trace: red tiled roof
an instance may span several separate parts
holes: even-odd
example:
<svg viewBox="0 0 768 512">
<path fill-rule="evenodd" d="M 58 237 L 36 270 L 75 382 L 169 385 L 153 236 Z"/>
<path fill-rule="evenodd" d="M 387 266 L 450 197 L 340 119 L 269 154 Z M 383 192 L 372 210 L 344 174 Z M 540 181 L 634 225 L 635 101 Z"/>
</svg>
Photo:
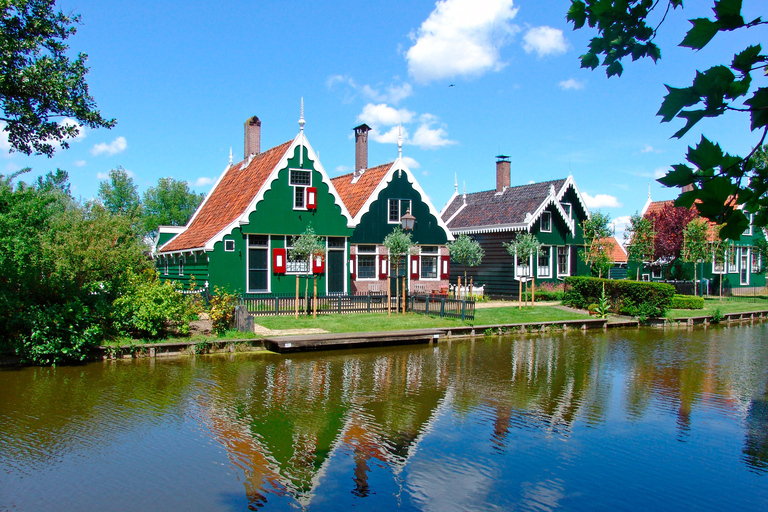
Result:
<svg viewBox="0 0 768 512">
<path fill-rule="evenodd" d="M 392 166 L 394 162 L 367 169 L 354 184 L 352 181 L 355 173 L 351 173 L 336 177 L 331 180 L 334 186 L 350 214 L 354 218 L 359 212 L 366 201 L 370 196 Z"/>
<path fill-rule="evenodd" d="M 158 252 L 168 252 L 201 248 L 212 238 L 241 215 L 262 187 L 268 177 L 285 153 L 293 141 L 289 141 L 255 156 L 248 166 L 241 170 L 242 162 L 233 165 L 224 171 L 223 177 L 194 217 L 184 232 L 176 236 L 161 248 Z"/>
<path fill-rule="evenodd" d="M 650 203 L 647 210 L 643 216 L 649 216 L 653 214 L 658 213 L 666 207 L 674 207 L 674 200 L 668 200 L 664 201 L 655 201 Z"/>
<path fill-rule="evenodd" d="M 644 217 L 649 217 L 653 215 L 660 215 L 665 208 L 684 208 L 674 206 L 675 200 L 667 200 L 665 201 L 659 201 L 651 202 L 643 216 Z M 699 219 L 705 220 L 708 224 L 709 229 L 708 232 L 708 240 L 712 242 L 719 240 L 719 224 L 704 218 L 699 215 L 695 204 L 691 208 L 696 212 Z M 726 200 L 735 202 L 734 198 L 731 196 Z M 681 231 L 685 229 L 685 226 L 681 226 Z M 699 202 L 697 199 L 695 203 Z"/>
<path fill-rule="evenodd" d="M 615 263 L 625 263 L 628 261 L 628 257 L 622 246 L 618 242 L 614 237 L 610 237 L 603 240 L 612 244 L 610 255 L 611 261 Z"/>
<path fill-rule="evenodd" d="M 449 222 L 448 227 L 452 229 L 521 223 L 525 222 L 526 214 L 535 212 L 549 195 L 551 185 L 558 192 L 565 183 L 565 179 L 556 180 L 507 188 L 500 194 L 495 190 L 466 194 L 466 206 Z M 443 220 L 447 221 L 460 208 L 464 201 L 461 193 L 449 204 L 442 215 Z"/>
</svg>

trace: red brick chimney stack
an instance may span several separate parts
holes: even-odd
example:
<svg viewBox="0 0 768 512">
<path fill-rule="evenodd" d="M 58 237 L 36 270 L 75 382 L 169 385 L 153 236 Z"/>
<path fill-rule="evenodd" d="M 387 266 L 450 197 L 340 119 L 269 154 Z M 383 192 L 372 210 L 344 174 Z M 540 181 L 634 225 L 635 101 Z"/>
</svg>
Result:
<svg viewBox="0 0 768 512">
<path fill-rule="evenodd" d="M 496 188 L 497 192 L 503 192 L 505 189 L 510 187 L 511 174 L 511 164 L 509 158 L 511 157 L 504 155 L 498 155 L 496 165 Z"/>
<path fill-rule="evenodd" d="M 368 147 L 367 143 L 368 139 L 368 133 L 371 129 L 367 124 L 362 124 L 354 128 L 355 134 L 355 171 L 364 170 L 368 168 Z"/>
<path fill-rule="evenodd" d="M 244 123 L 244 159 L 248 159 L 249 155 L 256 155 L 260 153 L 260 131 L 261 123 L 257 116 L 252 116 Z"/>
</svg>

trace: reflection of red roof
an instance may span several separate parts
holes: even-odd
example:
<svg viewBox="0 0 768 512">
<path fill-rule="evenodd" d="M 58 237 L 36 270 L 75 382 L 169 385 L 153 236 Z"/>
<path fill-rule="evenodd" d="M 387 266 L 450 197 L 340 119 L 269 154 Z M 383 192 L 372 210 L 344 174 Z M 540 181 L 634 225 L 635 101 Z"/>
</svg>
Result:
<svg viewBox="0 0 768 512">
<path fill-rule="evenodd" d="M 613 244 L 610 253 L 611 261 L 615 263 L 626 263 L 628 259 L 627 253 L 614 237 L 610 237 L 602 240 L 604 242 Z"/>
<path fill-rule="evenodd" d="M 292 141 L 288 141 L 255 156 L 246 169 L 240 169 L 243 162 L 232 165 L 227 168 L 217 185 L 197 212 L 184 232 L 180 233 L 159 249 L 159 252 L 169 252 L 201 248 L 222 230 L 242 215 L 286 152 Z"/>
<path fill-rule="evenodd" d="M 388 163 L 372 168 L 367 169 L 353 184 L 353 178 L 355 173 L 351 173 L 336 177 L 331 180 L 334 186 L 346 207 L 352 217 L 354 217 L 358 214 L 362 207 L 386 174 L 388 170 L 392 167 L 393 163 Z"/>
</svg>

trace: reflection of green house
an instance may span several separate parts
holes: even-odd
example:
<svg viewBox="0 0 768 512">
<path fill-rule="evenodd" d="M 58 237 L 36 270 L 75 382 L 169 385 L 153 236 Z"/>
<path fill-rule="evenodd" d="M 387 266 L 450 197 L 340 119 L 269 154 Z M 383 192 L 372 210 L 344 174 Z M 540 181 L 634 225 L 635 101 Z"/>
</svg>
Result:
<svg viewBox="0 0 768 512">
<path fill-rule="evenodd" d="M 484 247 L 485 255 L 480 266 L 464 268 L 454 263 L 452 271 L 453 281 L 466 270 L 468 277 L 472 277 L 476 286 L 484 285 L 486 295 L 516 295 L 520 276 L 532 276 L 541 281 L 557 282 L 567 276 L 588 274 L 589 270 L 581 258 L 579 248 L 583 248 L 582 222 L 591 215 L 572 177 L 550 181 L 510 187 L 510 162 L 506 156 L 499 156 L 496 165 L 496 190 L 459 194 L 457 183 L 453 194 L 440 214 L 453 235 L 468 234 Z M 503 244 L 511 241 L 519 234 L 528 232 L 534 234 L 542 245 L 542 250 L 527 261 L 520 261 L 509 254 Z"/>
<path fill-rule="evenodd" d="M 696 267 L 696 279 L 703 279 L 705 283 L 709 283 L 709 293 L 718 295 L 721 285 L 725 293 L 732 291 L 759 288 L 766 285 L 765 275 L 762 271 L 761 255 L 755 247 L 757 240 L 765 240 L 765 235 L 761 228 L 756 228 L 750 224 L 749 229 L 743 233 L 738 241 L 725 241 L 727 247 L 722 258 L 711 257 L 708 261 L 698 263 Z M 658 260 L 652 263 L 642 262 L 640 270 L 641 278 L 646 281 L 683 280 L 691 281 L 694 277 L 693 263 L 683 263 L 677 260 L 671 261 Z M 644 217 L 652 219 L 671 214 L 671 210 L 679 208 L 674 206 L 674 201 L 651 201 L 650 195 L 641 213 Z M 629 276 L 636 276 L 638 261 L 630 261 Z M 681 240 L 685 226 L 681 226 L 679 233 Z M 714 233 L 716 226 L 712 224 Z"/>
<path fill-rule="evenodd" d="M 318 287 L 320 294 L 349 293 L 348 267 L 349 239 L 352 233 L 350 216 L 304 133 L 302 116 L 300 133 L 293 139 L 261 153 L 260 148 L 261 122 L 253 116 L 245 124 L 245 158 L 242 162 L 229 164 L 186 226 L 160 228 L 155 261 L 162 278 L 179 282 L 188 288 L 192 277 L 198 287 L 207 286 L 212 290 L 218 286 L 236 293 L 289 293 L 295 290 L 295 280 L 309 272 L 319 274 Z M 301 234 L 310 226 L 325 241 L 325 257 L 293 261 L 289 255 L 292 238 Z"/>
</svg>

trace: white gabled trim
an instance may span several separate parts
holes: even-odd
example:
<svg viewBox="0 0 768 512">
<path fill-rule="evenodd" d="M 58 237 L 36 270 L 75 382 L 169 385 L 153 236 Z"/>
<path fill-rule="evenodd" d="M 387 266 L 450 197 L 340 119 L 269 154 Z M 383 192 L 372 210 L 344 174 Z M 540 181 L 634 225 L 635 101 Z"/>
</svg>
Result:
<svg viewBox="0 0 768 512">
<path fill-rule="evenodd" d="M 569 187 L 573 188 L 575 192 L 582 209 L 586 212 L 587 218 L 591 218 L 591 214 L 574 180 L 572 175 L 569 175 L 565 182 L 561 188 L 557 196 L 558 202 L 561 201 L 565 193 Z"/>
<path fill-rule="evenodd" d="M 543 201 L 530 217 L 526 219 L 527 228 L 530 232 L 534 224 L 541 216 L 550 204 L 554 204 L 556 209 L 560 214 L 571 233 L 571 234 L 575 236 L 575 221 L 567 215 L 556 194 L 550 191 L 550 195 Z"/>
<path fill-rule="evenodd" d="M 412 172 L 410 171 L 401 158 L 397 158 L 369 196 L 353 220 L 354 226 L 358 225 L 364 214 L 368 212 L 374 201 L 378 200 L 380 194 L 391 182 L 394 176 L 395 171 L 401 171 L 405 172 L 407 180 L 421 197 L 421 201 L 428 206 L 428 210 L 436 219 L 439 226 L 443 229 L 447 236 L 448 241 L 453 241 L 454 239 L 451 231 L 424 191 L 419 184 Z"/>
<path fill-rule="evenodd" d="M 450 216 L 448 220 L 444 221 L 448 224 L 465 208 L 466 208 L 467 204 L 465 201 L 456 211 L 453 215 Z"/>
<path fill-rule="evenodd" d="M 451 229 L 451 231 L 454 235 L 463 234 L 472 234 L 487 233 L 509 231 L 529 231 L 529 224 L 524 222 L 520 223 L 503 224 L 480 226 L 472 226 L 468 227 Z"/>
<path fill-rule="evenodd" d="M 220 241 L 235 228 L 249 223 L 248 218 L 252 212 L 256 210 L 257 204 L 262 201 L 266 191 L 271 189 L 272 184 L 278 177 L 280 171 L 288 167 L 288 161 L 295 151 L 296 146 L 302 146 L 307 148 L 309 159 L 314 162 L 314 170 L 321 174 L 322 182 L 328 185 L 329 191 L 333 196 L 336 204 L 340 206 L 342 215 L 347 219 L 347 227 L 354 227 L 352 218 L 331 181 L 315 152 L 307 140 L 303 132 L 300 132 L 295 138 L 271 172 L 255 196 L 241 215 L 205 243 L 204 250 L 213 250 L 216 242 Z"/>
<path fill-rule="evenodd" d="M 451 197 L 448 200 L 440 212 L 441 216 L 448 208 L 452 203 L 454 199 L 458 197 L 459 195 L 457 190 L 455 190 Z"/>
</svg>

